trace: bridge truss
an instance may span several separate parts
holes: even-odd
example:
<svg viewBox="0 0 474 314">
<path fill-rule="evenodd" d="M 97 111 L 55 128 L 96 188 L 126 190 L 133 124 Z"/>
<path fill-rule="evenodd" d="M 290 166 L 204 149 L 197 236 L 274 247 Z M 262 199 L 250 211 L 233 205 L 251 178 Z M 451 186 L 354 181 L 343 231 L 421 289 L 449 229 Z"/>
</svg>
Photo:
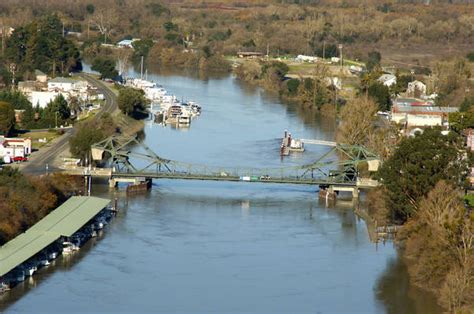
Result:
<svg viewBox="0 0 474 314">
<path fill-rule="evenodd" d="M 379 157 L 362 146 L 338 144 L 334 146 L 326 153 L 318 157 L 314 162 L 302 165 L 276 168 L 219 167 L 181 162 L 162 158 L 136 137 L 130 138 L 114 136 L 95 144 L 92 148 L 92 155 L 94 160 L 105 160 L 112 169 L 112 177 L 137 177 L 204 180 L 229 181 L 254 181 L 272 183 L 283 183 L 333 185 L 356 185 L 359 167 L 363 163 L 379 163 Z M 132 152 L 131 147 L 136 147 Z"/>
</svg>

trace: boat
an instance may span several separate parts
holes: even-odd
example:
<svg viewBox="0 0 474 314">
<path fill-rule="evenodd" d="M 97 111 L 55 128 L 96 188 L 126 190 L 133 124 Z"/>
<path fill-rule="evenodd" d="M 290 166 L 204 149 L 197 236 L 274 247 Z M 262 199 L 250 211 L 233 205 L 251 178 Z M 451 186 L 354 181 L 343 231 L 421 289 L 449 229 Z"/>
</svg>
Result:
<svg viewBox="0 0 474 314">
<path fill-rule="evenodd" d="M 289 147 L 290 151 L 297 152 L 304 152 L 304 143 L 300 140 L 291 139 L 290 145 Z"/>
<path fill-rule="evenodd" d="M 193 113 L 193 115 L 200 115 L 201 113 L 202 108 L 196 103 L 191 101 L 191 102 L 188 103 L 190 106 Z"/>
<path fill-rule="evenodd" d="M 169 123 L 178 123 L 179 118 L 180 114 L 181 116 L 182 110 L 180 105 L 173 105 L 169 107 L 167 114 L 166 122 Z"/>
<path fill-rule="evenodd" d="M 1 281 L 0 282 L 0 293 L 3 293 L 9 290 L 10 290 L 10 285 L 5 282 Z"/>
<path fill-rule="evenodd" d="M 178 123 L 182 125 L 189 125 L 191 122 L 191 116 L 186 113 L 181 113 L 183 114 L 179 115 L 178 119 Z"/>
<path fill-rule="evenodd" d="M 38 262 L 38 266 L 41 267 L 45 267 L 49 265 L 50 265 L 50 263 L 47 256 L 45 255 L 41 255 L 43 256 L 39 257 Z"/>
<path fill-rule="evenodd" d="M 22 269 L 24 272 L 26 277 L 27 276 L 31 276 L 37 271 L 37 267 L 35 263 L 31 262 L 27 262 L 22 265 Z"/>
<path fill-rule="evenodd" d="M 23 282 L 25 279 L 25 272 L 23 270 L 19 269 L 16 269 L 12 271 L 12 279 L 16 282 Z"/>
<path fill-rule="evenodd" d="M 78 248 L 74 243 L 68 241 L 64 241 L 66 242 L 63 242 L 63 248 L 62 253 L 63 255 L 67 255 L 71 254 L 76 251 L 79 250 L 79 246 Z"/>
</svg>

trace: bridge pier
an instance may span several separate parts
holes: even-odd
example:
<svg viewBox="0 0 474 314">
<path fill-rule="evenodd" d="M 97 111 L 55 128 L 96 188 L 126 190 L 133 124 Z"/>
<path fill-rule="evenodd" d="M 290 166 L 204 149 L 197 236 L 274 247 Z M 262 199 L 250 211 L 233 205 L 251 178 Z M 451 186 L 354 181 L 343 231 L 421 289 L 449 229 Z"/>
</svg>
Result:
<svg viewBox="0 0 474 314">
<path fill-rule="evenodd" d="M 352 197 L 355 199 L 359 198 L 359 188 L 356 186 L 348 186 L 320 185 L 319 197 L 322 199 L 329 200 L 336 200 L 339 193 L 340 192 L 350 192 L 352 193 Z"/>
<path fill-rule="evenodd" d="M 109 180 L 109 186 L 110 188 L 114 188 L 116 187 L 118 183 L 128 183 L 132 185 L 139 185 L 149 181 L 151 186 L 151 179 L 149 179 L 142 177 L 111 177 Z"/>
</svg>

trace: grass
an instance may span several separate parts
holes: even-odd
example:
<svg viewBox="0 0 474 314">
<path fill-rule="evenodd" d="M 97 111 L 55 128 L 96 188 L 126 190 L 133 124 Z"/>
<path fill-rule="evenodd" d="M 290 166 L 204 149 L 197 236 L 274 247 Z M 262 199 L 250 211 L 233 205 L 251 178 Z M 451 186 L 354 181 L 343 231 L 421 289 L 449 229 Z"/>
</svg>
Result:
<svg viewBox="0 0 474 314">
<path fill-rule="evenodd" d="M 56 138 L 60 136 L 56 131 L 43 131 L 39 132 L 31 131 L 33 132 L 28 132 L 20 135 L 21 138 L 30 138 L 32 142 L 32 149 L 39 149 L 43 147 L 49 143 Z M 44 140 L 45 139 L 47 140 L 44 142 L 40 142 L 40 140 Z"/>
<path fill-rule="evenodd" d="M 464 199 L 471 208 L 474 208 L 474 194 L 469 194 L 464 196 Z"/>
</svg>

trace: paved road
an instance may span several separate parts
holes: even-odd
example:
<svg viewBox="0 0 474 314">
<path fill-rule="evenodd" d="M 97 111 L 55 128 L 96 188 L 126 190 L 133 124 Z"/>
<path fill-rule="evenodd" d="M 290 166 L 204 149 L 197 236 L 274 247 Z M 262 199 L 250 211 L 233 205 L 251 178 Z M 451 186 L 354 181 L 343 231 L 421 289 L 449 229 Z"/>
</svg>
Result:
<svg viewBox="0 0 474 314">
<path fill-rule="evenodd" d="M 76 128 L 71 129 L 67 129 L 64 135 L 56 139 L 47 147 L 41 149 L 33 154 L 28 162 L 21 164 L 20 168 L 24 173 L 33 174 L 41 174 L 46 173 L 46 165 L 48 165 L 48 171 L 53 172 L 59 169 L 55 164 L 55 159 L 60 155 L 64 153 L 68 154 L 69 146 L 69 139 L 76 132 Z M 79 76 L 88 81 L 88 83 L 97 87 L 99 92 L 105 95 L 105 103 L 97 114 L 93 118 L 94 120 L 98 119 L 106 112 L 112 113 L 118 108 L 117 103 L 117 97 L 104 83 L 85 73 L 80 73 Z"/>
</svg>

